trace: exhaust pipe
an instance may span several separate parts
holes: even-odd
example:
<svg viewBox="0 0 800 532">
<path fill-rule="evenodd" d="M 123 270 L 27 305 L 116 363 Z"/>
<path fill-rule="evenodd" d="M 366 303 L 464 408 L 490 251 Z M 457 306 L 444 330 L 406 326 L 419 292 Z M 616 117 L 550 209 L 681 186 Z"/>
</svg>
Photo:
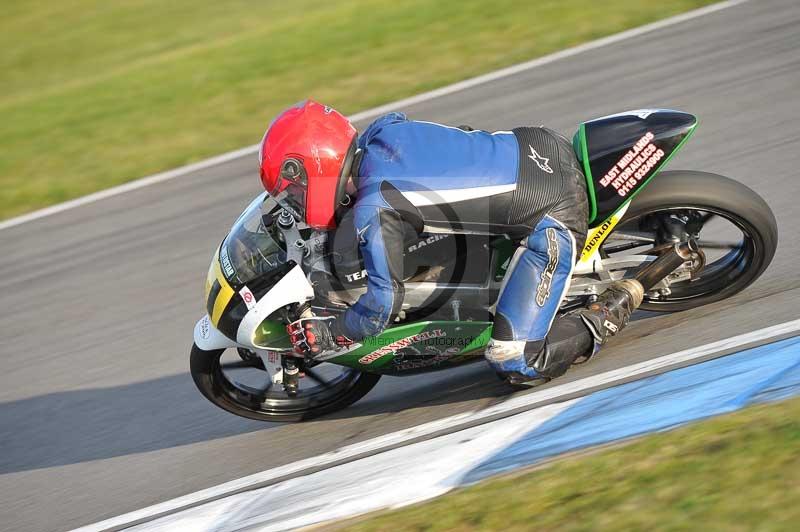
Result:
<svg viewBox="0 0 800 532">
<path fill-rule="evenodd" d="M 635 278 L 642 286 L 645 292 L 649 291 L 653 287 L 685 262 L 693 259 L 699 249 L 695 241 L 675 243 L 670 249 L 644 267 L 636 274 Z"/>
</svg>

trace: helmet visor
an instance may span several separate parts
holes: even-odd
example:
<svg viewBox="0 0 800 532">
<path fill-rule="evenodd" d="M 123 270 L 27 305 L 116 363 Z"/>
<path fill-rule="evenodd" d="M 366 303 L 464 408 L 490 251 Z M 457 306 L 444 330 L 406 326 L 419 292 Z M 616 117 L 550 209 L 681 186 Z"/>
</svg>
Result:
<svg viewBox="0 0 800 532">
<path fill-rule="evenodd" d="M 294 158 L 288 158 L 283 162 L 278 178 L 272 191 L 269 191 L 271 196 L 284 208 L 290 212 L 297 220 L 302 220 L 305 218 L 306 204 L 307 180 L 306 174 L 301 160 Z"/>
<path fill-rule="evenodd" d="M 287 210 L 298 220 L 305 220 L 306 191 L 306 187 L 302 184 L 283 178 L 279 178 L 276 188 L 275 189 L 279 191 L 270 194 L 283 208 Z"/>
</svg>

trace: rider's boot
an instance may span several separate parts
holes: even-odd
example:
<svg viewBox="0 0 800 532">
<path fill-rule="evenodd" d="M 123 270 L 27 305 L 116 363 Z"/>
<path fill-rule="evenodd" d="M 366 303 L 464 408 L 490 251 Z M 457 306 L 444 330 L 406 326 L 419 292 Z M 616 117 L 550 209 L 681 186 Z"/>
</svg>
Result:
<svg viewBox="0 0 800 532">
<path fill-rule="evenodd" d="M 594 338 L 594 349 L 586 356 L 590 357 L 596 353 L 603 344 L 627 325 L 631 315 L 641 304 L 644 294 L 644 289 L 641 283 L 634 279 L 624 279 L 615 282 L 594 302 L 585 309 L 579 310 L 574 314 L 580 317 Z"/>
<path fill-rule="evenodd" d="M 616 334 L 627 324 L 632 313 L 641 303 L 644 291 L 641 284 L 635 280 L 622 280 L 615 283 L 586 309 L 556 319 L 546 339 L 539 341 L 504 341 L 492 339 L 487 346 L 486 358 L 494 370 L 511 384 L 524 384 L 529 385 L 548 381 L 564 374 L 577 359 L 583 357 L 587 359 L 595 354 L 608 338 Z M 588 328 L 590 335 L 585 334 Z"/>
</svg>

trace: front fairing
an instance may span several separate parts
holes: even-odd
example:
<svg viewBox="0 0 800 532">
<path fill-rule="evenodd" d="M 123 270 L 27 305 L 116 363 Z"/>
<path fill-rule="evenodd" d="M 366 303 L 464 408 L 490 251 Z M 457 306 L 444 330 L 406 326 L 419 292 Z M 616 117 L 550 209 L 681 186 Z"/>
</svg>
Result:
<svg viewBox="0 0 800 532">
<path fill-rule="evenodd" d="M 276 226 L 276 220 L 281 208 L 265 193 L 256 198 L 239 217 L 213 257 L 206 281 L 206 306 L 210 326 L 232 342 L 249 348 L 285 350 L 289 348 L 288 339 L 272 321 L 276 312 L 290 305 L 302 303 L 313 298 L 313 288 L 306 278 L 301 265 L 287 257 L 285 244 L 281 233 Z"/>
</svg>

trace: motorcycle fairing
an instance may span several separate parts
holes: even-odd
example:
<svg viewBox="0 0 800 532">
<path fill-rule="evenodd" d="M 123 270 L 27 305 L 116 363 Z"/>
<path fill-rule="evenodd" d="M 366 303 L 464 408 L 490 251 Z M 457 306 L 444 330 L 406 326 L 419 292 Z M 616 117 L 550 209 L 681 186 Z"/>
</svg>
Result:
<svg viewBox="0 0 800 532">
<path fill-rule="evenodd" d="M 220 332 L 211 322 L 210 316 L 206 314 L 195 325 L 193 337 L 194 342 L 201 350 L 210 351 L 232 347 L 236 347 L 236 343 Z"/>
<path fill-rule="evenodd" d="M 209 274 L 207 284 L 212 286 L 207 295 L 209 313 L 205 318 L 209 322 L 201 327 L 202 319 L 195 327 L 195 342 L 204 349 L 201 345 L 214 344 L 216 349 L 238 345 L 252 349 L 273 349 L 284 350 L 289 348 L 286 339 L 285 329 L 277 332 L 270 327 L 271 323 L 268 319 L 274 312 L 288 305 L 304 303 L 314 298 L 314 289 L 300 266 L 291 262 L 286 265 L 292 267 L 274 283 L 262 290 L 255 287 L 252 291 L 246 285 L 236 293 L 226 282 L 219 265 L 219 255 L 215 255 Z M 229 289 L 223 294 L 221 288 L 216 296 L 212 287 L 224 284 Z M 203 337 L 202 333 L 208 328 L 212 329 L 211 339 Z M 249 292 L 251 301 L 244 301 Z M 224 303 L 216 303 L 221 297 Z M 215 314 L 220 307 L 219 316 Z"/>
<path fill-rule="evenodd" d="M 252 349 L 287 349 L 285 341 L 264 322 L 276 311 L 288 305 L 304 303 L 314 298 L 314 290 L 298 262 L 302 259 L 302 252 L 292 255 L 296 249 L 293 245 L 288 253 L 284 241 L 303 238 L 295 225 L 281 226 L 276 219 L 280 217 L 281 207 L 266 193 L 262 193 L 253 200 L 237 219 L 231 230 L 213 256 L 205 284 L 206 305 L 210 326 L 234 343 Z M 286 234 L 290 226 L 294 232 Z"/>
<path fill-rule="evenodd" d="M 218 323 L 226 308 L 229 304 L 235 293 L 230 284 L 222 273 L 220 263 L 220 247 L 215 252 L 208 271 L 205 286 L 205 296 L 207 313 L 212 323 L 216 329 Z"/>
<path fill-rule="evenodd" d="M 306 303 L 314 298 L 314 289 L 300 266 L 296 265 L 268 290 L 243 317 L 237 331 L 236 339 L 238 343 L 263 349 L 270 346 L 254 345 L 254 341 L 263 335 L 261 324 L 266 320 L 276 311 L 288 305 Z"/>
<path fill-rule="evenodd" d="M 663 109 L 645 109 L 625 112 L 592 120 L 581 124 L 573 139 L 573 147 L 584 169 L 590 205 L 589 227 L 596 227 L 605 221 L 638 193 L 684 144 L 692 134 L 697 124 L 697 118 L 693 115 L 678 111 Z"/>
<path fill-rule="evenodd" d="M 491 337 L 492 323 L 483 321 L 425 321 L 411 323 L 387 329 L 375 337 L 369 337 L 345 351 L 335 352 L 321 358 L 325 361 L 353 368 L 362 371 L 392 375 L 409 375 L 434 369 L 439 369 L 473 361 L 482 357 L 486 345 Z"/>
</svg>

